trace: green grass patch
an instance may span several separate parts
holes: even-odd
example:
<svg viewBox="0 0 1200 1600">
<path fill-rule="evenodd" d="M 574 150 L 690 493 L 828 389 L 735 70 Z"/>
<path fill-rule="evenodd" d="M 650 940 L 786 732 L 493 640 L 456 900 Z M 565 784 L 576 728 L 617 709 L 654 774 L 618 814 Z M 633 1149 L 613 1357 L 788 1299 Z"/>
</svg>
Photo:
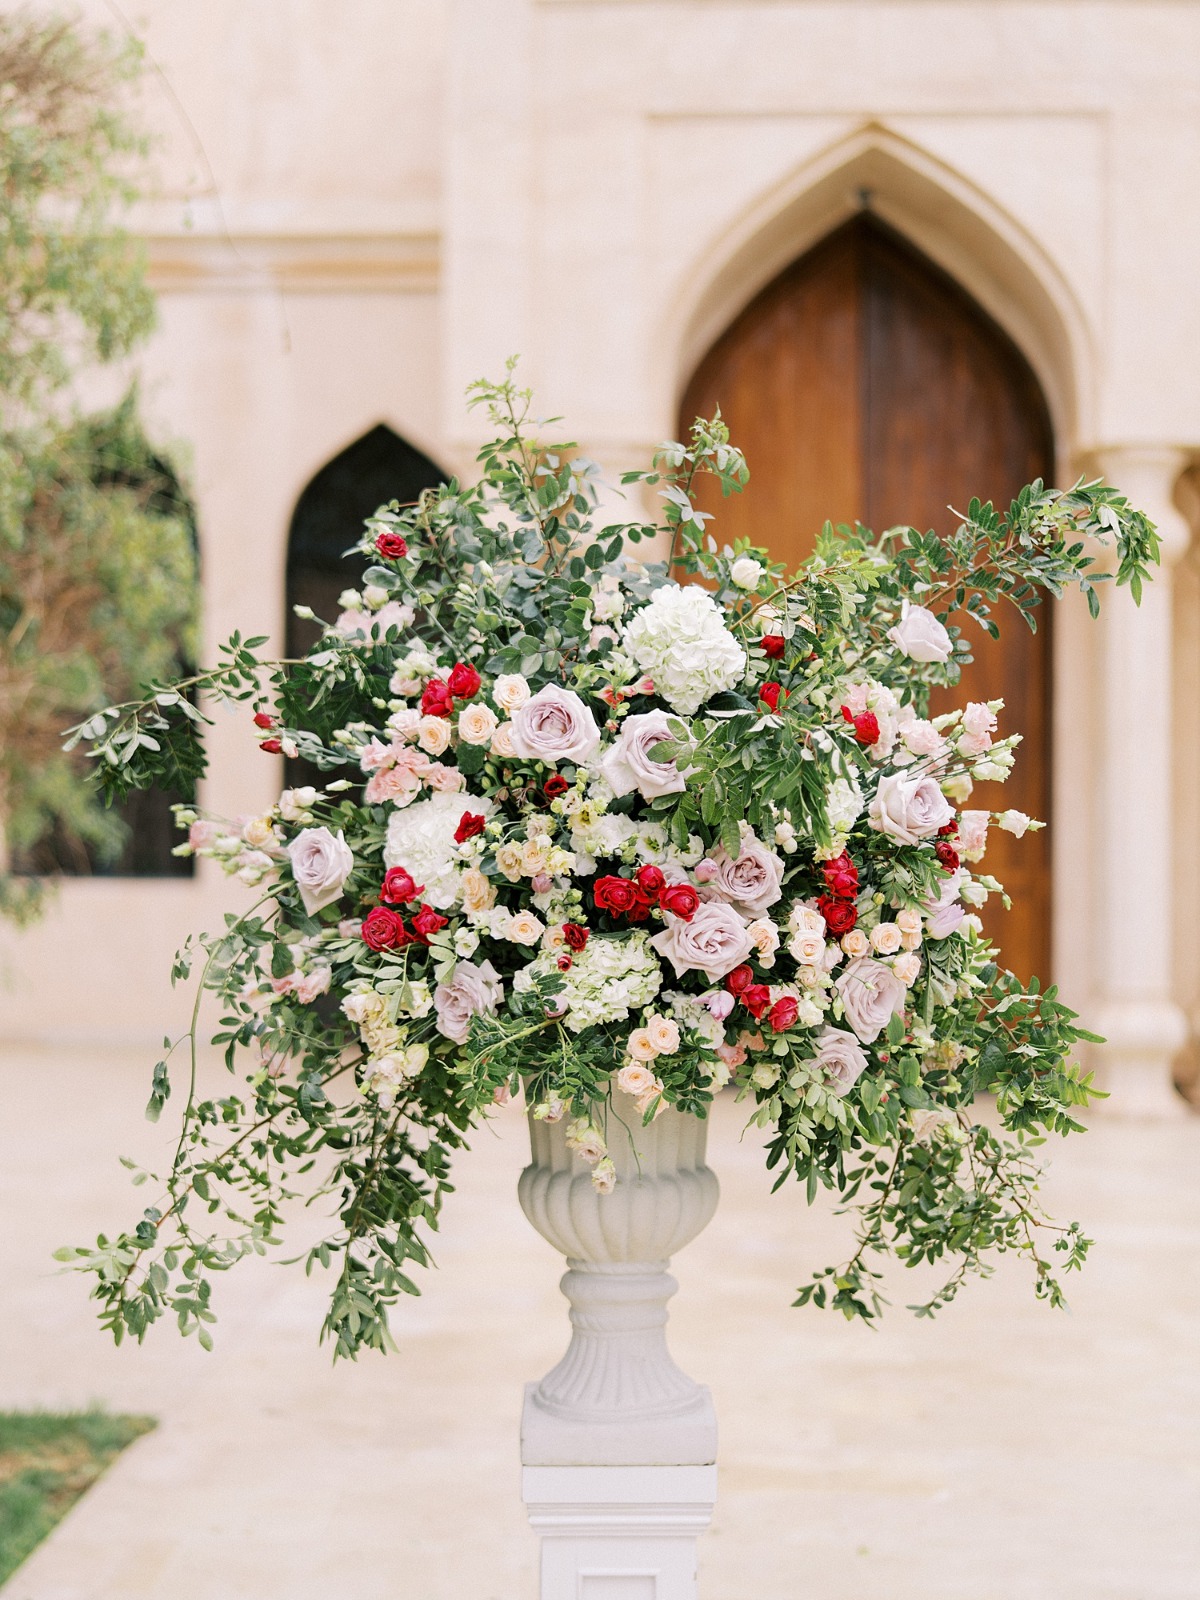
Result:
<svg viewBox="0 0 1200 1600">
<path fill-rule="evenodd" d="M 71 1414 L 0 1412 L 0 1585 L 8 1578 L 69 1509 L 129 1443 L 155 1426 L 152 1417 L 111 1415 L 98 1410 Z"/>
</svg>

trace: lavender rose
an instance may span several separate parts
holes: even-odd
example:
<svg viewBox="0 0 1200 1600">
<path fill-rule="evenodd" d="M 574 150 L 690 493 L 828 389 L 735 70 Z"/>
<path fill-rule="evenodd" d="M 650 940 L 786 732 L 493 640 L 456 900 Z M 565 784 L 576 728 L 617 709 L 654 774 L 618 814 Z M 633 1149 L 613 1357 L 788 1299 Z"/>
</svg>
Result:
<svg viewBox="0 0 1200 1600">
<path fill-rule="evenodd" d="M 873 1042 L 885 1027 L 890 1017 L 903 1011 L 907 992 L 904 984 L 887 965 L 867 957 L 862 957 L 851 962 L 834 984 L 842 999 L 847 1022 L 863 1043 Z"/>
<path fill-rule="evenodd" d="M 635 788 L 646 800 L 681 791 L 685 788 L 685 778 L 674 761 L 654 761 L 650 754 L 656 746 L 673 738 L 668 726 L 668 715 L 660 709 L 648 713 L 629 716 L 622 725 L 619 737 L 602 758 L 600 765 L 601 774 L 616 796 L 623 796 Z"/>
<path fill-rule="evenodd" d="M 744 920 L 733 907 L 722 901 L 713 900 L 702 904 L 688 923 L 669 915 L 665 930 L 651 938 L 650 944 L 673 964 L 677 977 L 693 970 L 702 972 L 715 983 L 748 958 L 754 949 L 753 941 Z"/>
<path fill-rule="evenodd" d="M 783 870 L 783 860 L 762 843 L 752 832 L 743 836 L 739 857 L 733 861 L 722 846 L 700 867 L 706 870 L 697 872 L 697 876 L 708 883 L 710 889 L 751 918 L 761 917 L 770 906 L 780 899 Z"/>
<path fill-rule="evenodd" d="M 922 663 L 943 663 L 951 656 L 953 647 L 949 633 L 941 622 L 926 608 L 903 601 L 900 623 L 889 631 L 888 637 L 897 648 L 912 660 Z"/>
<path fill-rule="evenodd" d="M 945 938 L 958 929 L 964 919 L 965 911 L 958 899 L 964 875 L 959 871 L 950 875 L 942 885 L 938 897 L 926 900 L 925 907 L 927 914 L 927 931 L 930 938 L 937 940 Z"/>
<path fill-rule="evenodd" d="M 472 1017 L 478 1014 L 494 1014 L 503 996 L 502 982 L 489 960 L 477 965 L 462 960 L 456 964 L 451 982 L 437 985 L 433 998 L 438 1030 L 459 1045 L 466 1042 Z"/>
<path fill-rule="evenodd" d="M 903 844 L 916 844 L 920 839 L 931 837 L 954 819 L 954 812 L 935 779 L 928 775 L 920 777 L 897 773 L 882 777 L 868 811 L 868 820 L 872 827 Z"/>
<path fill-rule="evenodd" d="M 845 1096 L 868 1065 L 868 1058 L 853 1034 L 844 1030 L 826 1026 L 816 1039 L 816 1052 L 810 1061 L 821 1071 L 827 1086 L 838 1096 Z"/>
<path fill-rule="evenodd" d="M 340 830 L 335 837 L 327 827 L 303 829 L 288 847 L 293 876 L 307 912 L 311 915 L 339 898 L 346 880 L 354 866 L 354 858 Z"/>
<path fill-rule="evenodd" d="M 518 757 L 552 763 L 567 760 L 582 763 L 596 751 L 600 741 L 598 727 L 578 694 L 555 685 L 547 685 L 512 713 L 512 747 Z"/>
</svg>

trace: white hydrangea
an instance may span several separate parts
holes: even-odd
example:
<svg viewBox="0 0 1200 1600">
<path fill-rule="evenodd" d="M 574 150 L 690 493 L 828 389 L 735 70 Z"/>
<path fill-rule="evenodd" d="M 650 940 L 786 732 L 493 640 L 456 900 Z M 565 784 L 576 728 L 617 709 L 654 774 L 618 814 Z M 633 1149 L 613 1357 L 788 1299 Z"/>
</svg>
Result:
<svg viewBox="0 0 1200 1600">
<path fill-rule="evenodd" d="M 435 908 L 444 909 L 453 905 L 459 893 L 460 871 L 454 835 L 464 812 L 487 816 L 494 807 L 488 798 L 459 793 L 436 793 L 426 799 L 394 812 L 389 821 L 384 853 L 385 867 L 399 866 L 409 872 L 417 883 L 424 885 L 423 899 Z"/>
<path fill-rule="evenodd" d="M 654 681 L 655 693 L 680 714 L 691 715 L 715 695 L 733 688 L 743 677 L 747 664 L 746 654 L 723 623 L 721 611 L 709 593 L 697 585 L 682 586 L 670 582 L 654 592 L 648 604 L 635 613 L 624 630 L 623 646 L 642 671 Z"/>
<path fill-rule="evenodd" d="M 858 785 L 852 780 L 838 778 L 828 788 L 826 798 L 827 816 L 832 829 L 842 833 L 848 833 L 862 812 L 864 805 L 864 797 Z"/>
<path fill-rule="evenodd" d="M 593 934 L 563 977 L 563 986 L 556 999 L 565 1008 L 564 1023 L 570 1031 L 578 1033 L 591 1026 L 625 1020 L 631 1013 L 653 1002 L 662 984 L 662 971 L 644 932 L 638 931 L 615 938 Z M 535 975 L 558 971 L 557 959 L 553 951 L 545 952 L 515 977 L 514 986 L 519 992 L 530 988 Z"/>
</svg>

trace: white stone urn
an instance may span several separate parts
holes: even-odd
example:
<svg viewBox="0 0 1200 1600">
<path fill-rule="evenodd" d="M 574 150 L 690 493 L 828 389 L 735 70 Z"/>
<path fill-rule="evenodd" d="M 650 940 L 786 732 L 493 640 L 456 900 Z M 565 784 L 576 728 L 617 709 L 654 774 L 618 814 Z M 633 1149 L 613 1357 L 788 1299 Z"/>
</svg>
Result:
<svg viewBox="0 0 1200 1600">
<path fill-rule="evenodd" d="M 570 1304 L 571 1340 L 564 1357 L 540 1382 L 527 1387 L 522 1429 L 522 1461 L 527 1465 L 702 1465 L 716 1461 L 716 1422 L 709 1391 L 689 1377 L 673 1361 L 666 1344 L 667 1302 L 679 1286 L 667 1270 L 671 1256 L 698 1235 L 715 1213 L 719 1190 L 717 1178 L 705 1163 L 707 1121 L 669 1107 L 644 1128 L 633 1108 L 624 1124 L 610 1111 L 606 1136 L 618 1179 L 612 1193 L 598 1194 L 591 1182 L 591 1168 L 567 1147 L 565 1122 L 530 1121 L 532 1159 L 519 1181 L 519 1204 L 536 1230 L 568 1259 L 561 1287 Z"/>
</svg>

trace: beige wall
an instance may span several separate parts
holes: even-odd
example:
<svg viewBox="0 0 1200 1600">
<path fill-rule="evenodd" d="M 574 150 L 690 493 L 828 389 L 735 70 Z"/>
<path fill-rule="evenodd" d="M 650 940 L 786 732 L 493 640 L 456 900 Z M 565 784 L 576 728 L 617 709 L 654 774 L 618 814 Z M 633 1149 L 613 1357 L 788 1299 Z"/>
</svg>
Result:
<svg viewBox="0 0 1200 1600">
<path fill-rule="evenodd" d="M 1200 459 L 1200 215 L 1200 4 L 906 0 L 663 0 L 263 0 L 147 0 L 139 13 L 151 58 L 143 109 L 159 135 L 157 196 L 139 211 L 162 300 L 161 327 L 142 365 L 151 412 L 165 435 L 189 440 L 202 519 L 207 644 L 235 628 L 279 634 L 287 518 L 307 477 L 355 436 L 382 419 L 450 469 L 466 470 L 480 425 L 462 406 L 463 387 L 517 350 L 540 398 L 607 465 L 638 456 L 673 427 L 677 396 L 706 344 L 764 281 L 859 204 L 859 193 L 967 286 L 1025 348 L 1051 398 L 1063 475 L 1121 445 L 1178 446 L 1169 475 Z M 203 873 L 194 885 L 68 884 L 43 928 L 0 941 L 4 1033 L 158 1033 L 168 944 L 194 920 L 211 919 L 226 888 Z M 1072 610 L 1057 642 L 1056 973 L 1082 1005 L 1104 1000 L 1109 883 L 1126 847 L 1103 806 L 1099 750 L 1122 747 L 1101 690 L 1109 643 Z M 221 720 L 205 799 L 216 808 L 243 812 L 270 798 L 278 777 L 235 720 Z M 100 935 L 95 990 L 82 1019 L 58 1014 L 54 952 L 79 914 Z M 1200 583 L 1187 557 L 1175 596 L 1180 718 L 1193 699 Z M 1195 818 L 1183 807 L 1165 847 L 1183 886 L 1196 883 Z M 1178 999 L 1200 1005 L 1198 963 L 1182 945 L 1171 956 Z M 1186 796 L 1189 736 L 1180 742 L 1176 779 Z M 89 0 L 88 13 L 111 25 L 103 0 Z"/>
</svg>

